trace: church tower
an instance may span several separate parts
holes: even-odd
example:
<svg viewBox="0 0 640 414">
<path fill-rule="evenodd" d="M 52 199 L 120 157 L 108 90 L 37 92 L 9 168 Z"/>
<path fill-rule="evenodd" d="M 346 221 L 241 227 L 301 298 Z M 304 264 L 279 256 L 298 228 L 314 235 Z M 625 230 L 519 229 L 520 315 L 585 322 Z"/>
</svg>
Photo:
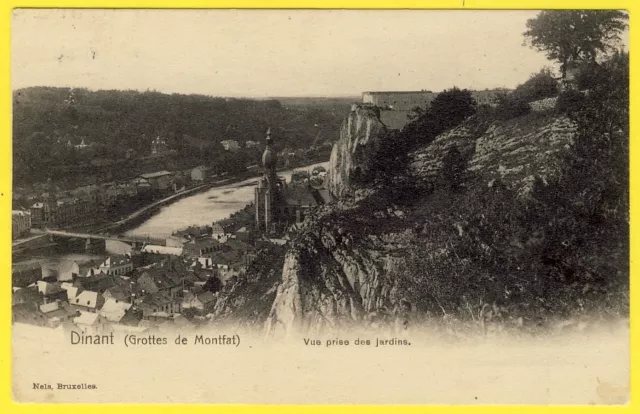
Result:
<svg viewBox="0 0 640 414">
<path fill-rule="evenodd" d="M 266 133 L 266 147 L 262 157 L 262 161 L 264 169 L 264 173 L 255 190 L 255 199 L 256 229 L 268 234 L 272 232 L 274 225 L 278 220 L 278 211 L 277 207 L 279 196 L 278 178 L 276 173 L 277 157 L 275 150 L 272 146 L 271 132 L 269 127 Z"/>
</svg>

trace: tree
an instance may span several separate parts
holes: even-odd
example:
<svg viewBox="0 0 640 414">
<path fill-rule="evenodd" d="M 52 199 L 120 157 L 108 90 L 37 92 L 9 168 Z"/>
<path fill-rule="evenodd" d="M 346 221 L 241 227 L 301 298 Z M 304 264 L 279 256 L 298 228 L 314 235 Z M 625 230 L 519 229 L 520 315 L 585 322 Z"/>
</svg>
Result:
<svg viewBox="0 0 640 414">
<path fill-rule="evenodd" d="M 530 42 L 530 46 L 545 53 L 549 59 L 557 61 L 561 64 L 562 77 L 565 78 L 568 62 L 582 59 L 590 61 L 594 61 L 600 54 L 606 54 L 614 49 L 621 39 L 620 35 L 627 27 L 628 16 L 624 11 L 610 10 L 549 10 L 540 12 L 537 17 L 528 20 L 526 24 L 528 30 L 524 32 L 525 38 Z"/>
<path fill-rule="evenodd" d="M 203 288 L 203 289 L 210 292 L 215 293 L 221 290 L 222 286 L 222 284 L 220 280 L 217 276 L 212 276 L 207 279 Z"/>
<path fill-rule="evenodd" d="M 558 93 L 558 85 L 556 80 L 553 75 L 552 71 L 548 68 L 544 68 L 539 72 L 531 75 L 531 77 L 524 83 L 516 87 L 514 94 L 527 102 L 530 102 L 549 97 L 556 96 Z"/>
<path fill-rule="evenodd" d="M 456 87 L 454 87 L 438 94 L 431 103 L 427 116 L 431 116 L 438 121 L 439 130 L 445 130 L 457 125 L 466 118 L 474 114 L 476 110 L 477 104 L 470 91 L 466 89 L 462 90 Z"/>
</svg>

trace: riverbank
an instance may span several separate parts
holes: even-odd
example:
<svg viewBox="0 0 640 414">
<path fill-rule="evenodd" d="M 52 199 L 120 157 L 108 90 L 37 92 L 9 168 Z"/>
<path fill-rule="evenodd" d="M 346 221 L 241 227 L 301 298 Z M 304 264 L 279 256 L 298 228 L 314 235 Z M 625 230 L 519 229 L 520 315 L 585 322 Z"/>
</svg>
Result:
<svg viewBox="0 0 640 414">
<path fill-rule="evenodd" d="M 170 236 L 176 231 L 192 226 L 200 227 L 209 226 L 218 221 L 227 219 L 253 202 L 255 197 L 254 186 L 262 171 L 252 171 L 234 177 L 224 185 L 214 187 L 169 204 L 145 214 L 145 221 L 136 227 L 121 233 L 128 236 L 161 238 Z M 279 169 L 279 174 L 289 182 L 294 171 L 302 169 L 310 169 L 320 165 L 327 167 L 328 161 L 324 161 L 316 164 L 298 166 L 294 169 Z"/>
<path fill-rule="evenodd" d="M 95 225 L 70 228 L 65 230 L 101 233 L 105 232 L 118 234 L 127 231 L 153 216 L 159 209 L 182 199 L 211 189 L 235 184 L 247 180 L 259 178 L 262 174 L 262 170 L 252 170 L 223 179 L 193 187 L 177 193 L 175 193 L 141 208 L 121 219 L 114 222 L 108 222 Z M 310 163 L 307 163 L 293 167 L 289 166 L 280 168 L 276 171 L 280 172 L 307 168 L 322 163 L 329 161 L 317 160 Z"/>
<path fill-rule="evenodd" d="M 215 221 L 227 218 L 253 201 L 253 183 L 248 181 L 257 179 L 262 175 L 262 171 L 254 170 L 187 189 L 181 192 L 172 194 L 142 207 L 115 221 L 106 221 L 88 226 L 68 228 L 62 230 L 86 233 L 97 233 L 120 234 L 165 237 L 178 230 L 194 225 L 210 225 Z M 32 254 L 42 258 L 47 255 L 46 248 L 56 247 L 44 242 L 50 239 L 34 232 L 29 236 L 29 241 L 17 240 L 13 241 L 13 262 L 27 260 Z M 277 171 L 288 177 L 293 171 L 308 168 L 328 161 L 321 161 L 316 163 L 301 165 L 291 168 L 281 168 Z M 243 184 L 233 188 L 227 188 L 239 183 Z"/>
</svg>

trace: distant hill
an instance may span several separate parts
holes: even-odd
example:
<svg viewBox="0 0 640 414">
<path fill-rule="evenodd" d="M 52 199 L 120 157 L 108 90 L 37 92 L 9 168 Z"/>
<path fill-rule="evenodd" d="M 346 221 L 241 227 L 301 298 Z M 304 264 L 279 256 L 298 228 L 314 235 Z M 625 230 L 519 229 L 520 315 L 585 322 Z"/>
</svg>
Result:
<svg viewBox="0 0 640 414">
<path fill-rule="evenodd" d="M 214 97 L 199 95 L 166 94 L 154 92 L 107 90 L 91 91 L 87 89 L 47 87 L 31 87 L 13 91 L 13 126 L 14 180 L 19 183 L 46 180 L 46 176 L 54 167 L 83 161 L 88 153 L 68 150 L 83 141 L 92 148 L 91 155 L 103 158 L 122 159 L 128 151 L 138 158 L 148 155 L 151 150 L 151 141 L 161 136 L 170 149 L 177 151 L 179 156 L 191 156 L 210 145 L 214 154 L 223 151 L 220 142 L 231 139 L 244 144 L 247 140 L 262 142 L 267 127 L 271 127 L 276 148 L 306 148 L 337 138 L 343 111 L 335 111 L 333 103 L 326 105 L 286 105 L 275 99 L 259 100 Z"/>
<path fill-rule="evenodd" d="M 350 108 L 351 103 L 361 101 L 361 96 L 349 96 L 347 97 L 275 97 L 269 98 L 279 101 L 283 106 L 291 108 L 311 108 L 337 111 L 343 113 Z"/>
</svg>

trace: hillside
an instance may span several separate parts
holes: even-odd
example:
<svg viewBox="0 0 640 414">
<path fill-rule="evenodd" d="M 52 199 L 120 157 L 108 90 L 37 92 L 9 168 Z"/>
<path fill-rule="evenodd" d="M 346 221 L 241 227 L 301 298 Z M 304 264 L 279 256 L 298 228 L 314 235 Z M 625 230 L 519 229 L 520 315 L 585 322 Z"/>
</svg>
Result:
<svg viewBox="0 0 640 414">
<path fill-rule="evenodd" d="M 405 329 L 429 326 L 447 336 L 459 337 L 474 332 L 512 331 L 529 335 L 561 326 L 573 328 L 599 320 L 628 317 L 629 308 L 627 143 L 626 95 L 606 82 L 575 99 L 577 92 L 562 93 L 552 106 L 532 104 L 538 110 L 505 118 L 497 108 L 494 113 L 479 112 L 429 139 L 427 130 L 415 144 L 407 145 L 416 128 L 400 134 L 387 131 L 372 108 L 356 107 L 347 115 L 332 153 L 327 184 L 340 201 L 322 208 L 308 219 L 286 252 L 274 256 L 283 263 L 280 280 L 274 280 L 274 272 L 251 268 L 247 279 L 238 282 L 239 292 L 252 292 L 248 297 L 226 296 L 225 320 L 243 319 L 247 305 L 254 310 L 252 322 L 261 322 L 268 337 L 350 331 L 356 328 L 397 334 Z"/>
<path fill-rule="evenodd" d="M 178 159 L 197 163 L 205 160 L 223 162 L 221 141 L 237 139 L 243 146 L 246 141 L 262 142 L 266 129 L 270 126 L 278 149 L 306 149 L 328 143 L 337 136 L 342 114 L 333 110 L 331 106 L 284 107 L 278 100 L 256 100 L 212 97 L 197 95 L 164 94 L 155 92 L 119 91 L 91 91 L 84 89 L 35 87 L 13 91 L 13 130 L 14 178 L 17 183 L 45 181 L 49 175 L 59 176 L 69 175 L 64 168 L 86 162 L 87 152 L 69 151 L 67 144 L 77 145 L 83 141 L 92 146 L 91 157 L 110 160 L 123 160 L 128 150 L 138 160 L 150 154 L 152 141 L 158 136 L 163 138 L 170 149 L 177 151 Z M 259 149 L 246 154 L 249 164 L 259 157 Z"/>
</svg>

